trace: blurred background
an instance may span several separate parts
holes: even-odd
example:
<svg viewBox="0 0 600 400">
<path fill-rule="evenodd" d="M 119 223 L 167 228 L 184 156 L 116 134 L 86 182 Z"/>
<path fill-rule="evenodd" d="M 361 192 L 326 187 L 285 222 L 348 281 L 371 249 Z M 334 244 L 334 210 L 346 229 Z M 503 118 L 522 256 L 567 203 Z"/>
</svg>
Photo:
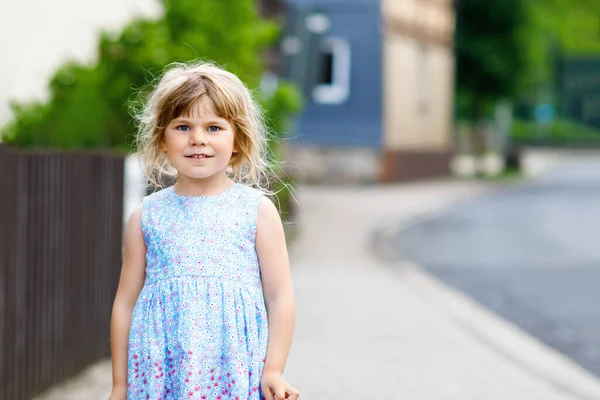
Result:
<svg viewBox="0 0 600 400">
<path fill-rule="evenodd" d="M 107 0 L 100 2 L 64 0 L 26 0 L 0 3 L 0 400 L 103 399 L 110 393 L 109 330 L 111 308 L 120 274 L 123 223 L 148 190 L 137 159 L 132 155 L 135 129 L 132 116 L 166 63 L 200 58 L 213 60 L 244 79 L 264 107 L 274 134 L 268 151 L 281 163 L 274 184 L 288 239 L 298 303 L 298 324 L 286 376 L 306 399 L 600 399 L 600 246 L 600 25 L 600 0 Z"/>
</svg>

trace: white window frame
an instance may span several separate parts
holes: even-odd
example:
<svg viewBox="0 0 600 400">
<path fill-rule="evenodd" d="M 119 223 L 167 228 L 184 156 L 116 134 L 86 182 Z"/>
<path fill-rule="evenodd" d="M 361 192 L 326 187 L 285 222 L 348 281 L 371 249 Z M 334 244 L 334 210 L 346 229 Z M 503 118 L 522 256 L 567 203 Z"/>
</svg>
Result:
<svg viewBox="0 0 600 400">
<path fill-rule="evenodd" d="M 332 56 L 332 84 L 319 84 L 314 87 L 312 93 L 313 99 L 316 103 L 325 104 L 339 104 L 343 103 L 349 98 L 350 90 L 351 62 L 351 48 L 349 43 L 346 39 L 330 37 L 323 39 L 321 43 L 321 50 L 331 52 Z"/>
</svg>

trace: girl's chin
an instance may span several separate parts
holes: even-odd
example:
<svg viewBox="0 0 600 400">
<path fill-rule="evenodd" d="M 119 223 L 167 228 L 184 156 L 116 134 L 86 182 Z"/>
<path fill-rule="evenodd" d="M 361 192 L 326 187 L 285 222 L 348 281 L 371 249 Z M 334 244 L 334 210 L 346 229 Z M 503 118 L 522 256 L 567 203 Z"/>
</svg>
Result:
<svg viewBox="0 0 600 400">
<path fill-rule="evenodd" d="M 199 180 L 213 177 L 221 172 L 220 171 L 216 171 L 212 169 L 202 168 L 195 168 L 192 170 L 187 169 L 185 170 L 179 170 L 178 176 L 190 179 Z"/>
</svg>

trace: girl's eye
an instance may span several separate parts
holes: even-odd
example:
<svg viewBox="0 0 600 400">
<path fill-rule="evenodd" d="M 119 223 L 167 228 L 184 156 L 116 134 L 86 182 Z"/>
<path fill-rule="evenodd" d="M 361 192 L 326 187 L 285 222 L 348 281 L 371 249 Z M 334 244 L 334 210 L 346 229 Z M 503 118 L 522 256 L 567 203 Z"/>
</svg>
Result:
<svg viewBox="0 0 600 400">
<path fill-rule="evenodd" d="M 208 131 L 211 132 L 216 132 L 220 130 L 220 127 L 216 126 L 210 126 L 209 128 L 208 126 Z"/>
<path fill-rule="evenodd" d="M 176 130 L 187 132 L 192 129 L 187 125 L 180 125 L 176 127 Z"/>
</svg>

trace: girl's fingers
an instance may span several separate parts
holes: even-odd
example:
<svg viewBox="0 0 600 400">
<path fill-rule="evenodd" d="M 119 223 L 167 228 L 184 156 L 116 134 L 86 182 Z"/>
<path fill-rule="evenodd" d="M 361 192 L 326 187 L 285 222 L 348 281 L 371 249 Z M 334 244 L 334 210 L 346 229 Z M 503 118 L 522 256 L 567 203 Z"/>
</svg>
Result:
<svg viewBox="0 0 600 400">
<path fill-rule="evenodd" d="M 300 396 L 298 390 L 297 392 L 294 388 L 288 387 L 288 388 L 286 391 L 286 397 L 284 398 L 291 400 L 295 400 L 299 399 Z"/>
<path fill-rule="evenodd" d="M 281 400 L 286 399 L 286 392 L 283 385 L 275 388 L 275 399 L 277 399 Z"/>
<path fill-rule="evenodd" d="M 263 396 L 264 394 L 265 400 L 274 400 L 275 398 L 270 387 L 269 387 L 267 391 L 264 391 Z"/>
<path fill-rule="evenodd" d="M 272 394 L 270 390 L 263 393 L 263 394 L 265 398 L 265 400 L 274 400 L 273 394 Z"/>
</svg>

